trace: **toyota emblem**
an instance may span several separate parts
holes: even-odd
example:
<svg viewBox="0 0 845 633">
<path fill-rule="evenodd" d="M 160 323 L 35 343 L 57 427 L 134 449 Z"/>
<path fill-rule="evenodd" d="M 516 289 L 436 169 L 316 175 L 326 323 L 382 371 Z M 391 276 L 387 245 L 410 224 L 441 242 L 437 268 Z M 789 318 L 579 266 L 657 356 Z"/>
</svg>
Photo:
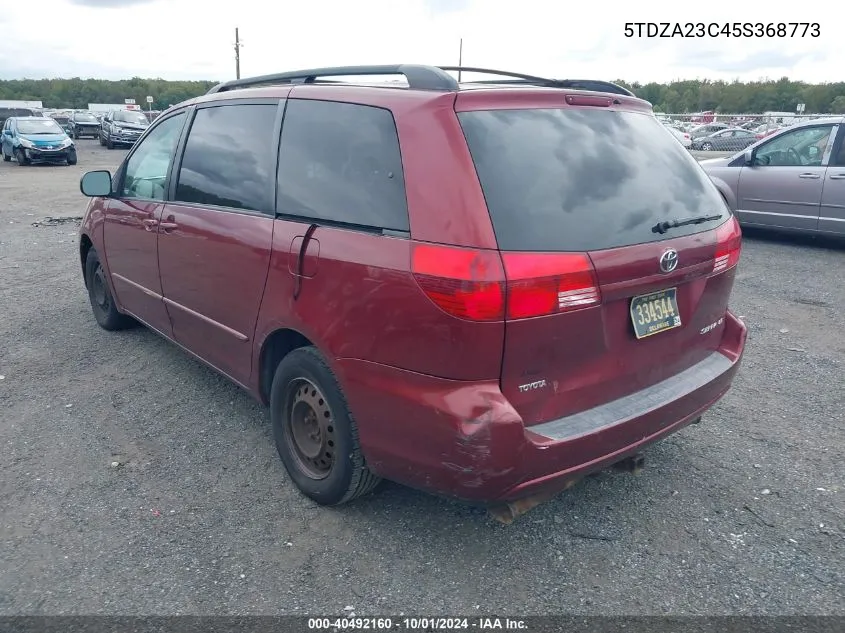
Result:
<svg viewBox="0 0 845 633">
<path fill-rule="evenodd" d="M 676 250 L 670 248 L 663 252 L 659 260 L 659 265 L 662 272 L 669 273 L 675 270 L 678 264 L 678 254 Z"/>
</svg>

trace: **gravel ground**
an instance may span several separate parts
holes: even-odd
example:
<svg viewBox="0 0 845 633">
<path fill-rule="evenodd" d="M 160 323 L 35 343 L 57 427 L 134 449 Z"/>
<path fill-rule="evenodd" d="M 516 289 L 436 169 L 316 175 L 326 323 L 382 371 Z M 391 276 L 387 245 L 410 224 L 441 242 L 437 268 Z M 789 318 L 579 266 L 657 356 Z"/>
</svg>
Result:
<svg viewBox="0 0 845 633">
<path fill-rule="evenodd" d="M 289 482 L 272 443 L 267 412 L 237 388 L 145 329 L 109 334 L 96 326 L 83 290 L 73 221 L 35 225 L 47 217 L 81 216 L 86 202 L 78 191 L 78 177 L 89 168 L 113 168 L 124 154 L 81 140 L 77 167 L 22 167 L 0 162 L 0 493 L 0 614 L 327 614 L 353 607 L 356 613 L 645 614 L 845 614 L 845 478 L 843 474 L 845 363 L 845 246 L 754 234 L 747 237 L 732 306 L 751 328 L 746 360 L 732 391 L 703 420 L 647 451 L 647 468 L 638 476 L 603 472 L 505 527 L 493 522 L 481 511 L 394 485 L 343 509 L 321 509 L 300 496 Z"/>
</svg>

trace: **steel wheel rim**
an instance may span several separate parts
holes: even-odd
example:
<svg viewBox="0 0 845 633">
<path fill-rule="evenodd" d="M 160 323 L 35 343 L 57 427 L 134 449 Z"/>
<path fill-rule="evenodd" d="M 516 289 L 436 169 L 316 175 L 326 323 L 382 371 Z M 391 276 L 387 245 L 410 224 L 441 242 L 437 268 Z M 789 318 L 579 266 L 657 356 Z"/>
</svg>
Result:
<svg viewBox="0 0 845 633">
<path fill-rule="evenodd" d="M 325 479 L 330 473 L 335 461 L 336 445 L 333 413 L 320 389 L 305 377 L 291 381 L 288 387 L 285 433 L 289 445 L 301 471 L 311 479 L 320 480 Z"/>
<path fill-rule="evenodd" d="M 102 266 L 98 265 L 95 270 L 92 281 L 92 297 L 98 308 L 104 312 L 108 312 L 111 303 L 110 300 Z"/>
</svg>

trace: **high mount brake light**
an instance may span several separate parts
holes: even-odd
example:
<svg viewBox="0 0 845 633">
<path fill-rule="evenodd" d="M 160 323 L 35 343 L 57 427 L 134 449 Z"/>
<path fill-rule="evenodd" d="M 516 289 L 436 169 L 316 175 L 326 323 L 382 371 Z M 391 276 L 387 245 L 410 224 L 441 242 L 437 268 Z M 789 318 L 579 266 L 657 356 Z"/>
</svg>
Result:
<svg viewBox="0 0 845 633">
<path fill-rule="evenodd" d="M 417 283 L 429 298 L 444 311 L 459 318 L 477 321 L 498 321 L 504 319 L 519 319 L 550 315 L 597 305 L 602 301 L 592 264 L 588 256 L 582 253 L 509 253 L 430 245 L 418 245 L 413 249 L 412 270 Z"/>
<path fill-rule="evenodd" d="M 736 218 L 732 215 L 729 220 L 716 229 L 716 237 L 717 241 L 713 272 L 718 273 L 726 271 L 732 268 L 738 264 L 741 252 L 741 229 Z"/>
</svg>

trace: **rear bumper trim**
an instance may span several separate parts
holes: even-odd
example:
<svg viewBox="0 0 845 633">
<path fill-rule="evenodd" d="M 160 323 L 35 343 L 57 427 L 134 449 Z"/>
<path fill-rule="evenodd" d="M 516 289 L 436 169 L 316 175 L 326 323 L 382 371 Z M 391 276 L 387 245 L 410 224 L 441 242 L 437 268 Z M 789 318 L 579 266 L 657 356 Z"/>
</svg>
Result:
<svg viewBox="0 0 845 633">
<path fill-rule="evenodd" d="M 565 441 L 600 431 L 611 426 L 628 422 L 659 409 L 703 387 L 731 369 L 735 363 L 719 352 L 713 352 L 703 360 L 689 368 L 669 378 L 647 388 L 616 400 L 582 412 L 526 428 L 531 433 L 553 441 Z"/>
</svg>

